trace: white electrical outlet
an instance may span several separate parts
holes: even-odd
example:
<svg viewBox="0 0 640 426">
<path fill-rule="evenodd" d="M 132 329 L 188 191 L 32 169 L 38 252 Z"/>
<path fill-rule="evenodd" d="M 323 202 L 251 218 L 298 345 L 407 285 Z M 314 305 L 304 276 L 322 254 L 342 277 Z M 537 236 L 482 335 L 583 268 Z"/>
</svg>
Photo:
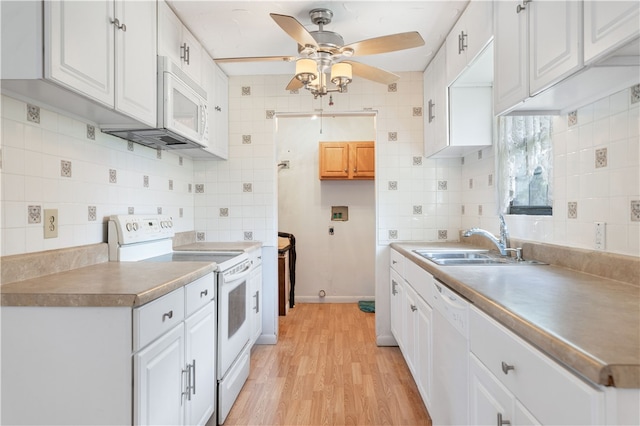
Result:
<svg viewBox="0 0 640 426">
<path fill-rule="evenodd" d="M 595 248 L 599 250 L 604 250 L 606 241 L 606 223 L 602 222 L 595 222 L 595 238 L 594 242 L 595 244 Z"/>
<path fill-rule="evenodd" d="M 58 225 L 59 227 L 58 218 L 58 209 L 44 209 L 44 238 L 58 238 Z"/>
</svg>

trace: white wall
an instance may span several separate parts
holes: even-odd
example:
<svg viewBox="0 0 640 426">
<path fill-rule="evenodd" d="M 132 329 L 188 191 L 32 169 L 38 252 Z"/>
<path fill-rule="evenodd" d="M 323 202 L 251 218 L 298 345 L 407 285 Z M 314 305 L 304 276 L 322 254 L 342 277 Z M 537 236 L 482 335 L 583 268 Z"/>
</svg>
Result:
<svg viewBox="0 0 640 426">
<path fill-rule="evenodd" d="M 577 123 L 570 125 L 568 115 L 555 116 L 553 122 L 553 153 L 554 157 L 553 186 L 553 216 L 537 216 L 509 215 L 506 219 L 512 236 L 521 239 L 589 249 L 594 249 L 594 222 L 606 222 L 606 242 L 604 251 L 640 257 L 640 220 L 632 213 L 632 204 L 640 205 L 640 102 L 630 89 L 625 89 L 578 109 L 576 113 Z M 497 205 L 495 191 L 495 161 L 493 148 L 484 149 L 480 160 L 475 152 L 465 157 L 462 184 L 464 212 L 462 216 L 463 229 L 478 226 L 498 234 Z M 577 202 L 577 217 L 568 217 L 568 202 Z M 606 161 L 596 162 L 596 152 L 606 156 Z M 489 185 L 489 175 L 493 176 L 494 185 Z M 468 183 L 471 178 L 474 182 L 471 190 Z M 478 213 L 478 206 L 482 206 L 482 214 Z"/>
<path fill-rule="evenodd" d="M 27 120 L 27 103 L 2 95 L 1 172 L 1 255 L 20 254 L 103 242 L 107 241 L 106 224 L 109 214 L 128 214 L 130 207 L 137 214 L 157 214 L 160 208 L 163 214 L 172 215 L 177 232 L 193 230 L 193 186 L 193 160 L 163 151 L 159 159 L 157 151 L 102 133 L 95 125 L 94 139 L 90 139 L 87 134 L 87 123 L 41 107 L 39 122 Z M 44 239 L 44 209 L 58 209 L 59 231 L 57 238 Z M 70 163 L 70 176 L 62 176 L 62 162 Z M 39 209 L 40 214 L 30 218 L 29 206 Z"/>
<path fill-rule="evenodd" d="M 352 116 L 303 117 L 278 117 L 276 141 L 278 161 L 290 160 L 290 169 L 278 169 L 278 230 L 295 235 L 297 252 L 295 302 L 352 302 L 365 299 L 373 300 L 375 296 L 375 185 L 373 180 L 361 181 L 320 181 L 318 174 L 319 151 L 318 146 L 319 141 L 372 141 L 376 138 L 374 117 L 370 115 L 362 117 Z M 348 206 L 349 220 L 344 222 L 331 220 L 331 206 Z M 319 290 L 325 290 L 327 297 L 319 298 Z M 328 233 L 329 226 L 334 227 L 334 236 Z"/>
</svg>

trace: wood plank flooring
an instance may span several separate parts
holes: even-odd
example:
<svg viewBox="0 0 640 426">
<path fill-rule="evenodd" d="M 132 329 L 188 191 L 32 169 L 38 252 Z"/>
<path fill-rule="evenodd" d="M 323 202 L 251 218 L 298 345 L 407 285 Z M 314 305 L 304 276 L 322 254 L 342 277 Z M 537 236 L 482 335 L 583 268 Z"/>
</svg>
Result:
<svg viewBox="0 0 640 426">
<path fill-rule="evenodd" d="M 251 359 L 251 373 L 224 425 L 431 425 L 431 420 L 398 347 L 377 347 L 375 341 L 375 314 L 361 312 L 356 304 L 298 304 L 284 317 L 279 317 L 279 339 L 277 345 L 255 345 Z"/>
</svg>

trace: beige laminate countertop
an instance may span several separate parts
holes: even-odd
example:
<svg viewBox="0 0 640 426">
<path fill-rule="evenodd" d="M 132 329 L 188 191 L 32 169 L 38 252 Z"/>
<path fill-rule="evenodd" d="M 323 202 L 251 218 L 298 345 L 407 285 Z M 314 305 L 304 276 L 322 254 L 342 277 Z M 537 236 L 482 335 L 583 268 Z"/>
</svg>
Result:
<svg viewBox="0 0 640 426">
<path fill-rule="evenodd" d="M 624 388 L 640 388 L 640 287 L 551 265 L 440 266 L 423 258 L 411 251 L 418 248 L 470 248 L 468 244 L 445 243 L 394 243 L 390 246 L 395 249 L 467 299 L 480 309 L 551 357 L 595 383 Z"/>
<path fill-rule="evenodd" d="M 109 306 L 136 307 L 149 302 L 214 271 L 216 263 L 200 262 L 105 262 L 94 265 L 26 280 L 5 284 L 0 287 L 1 306 L 27 306 L 104 307 Z"/>
</svg>

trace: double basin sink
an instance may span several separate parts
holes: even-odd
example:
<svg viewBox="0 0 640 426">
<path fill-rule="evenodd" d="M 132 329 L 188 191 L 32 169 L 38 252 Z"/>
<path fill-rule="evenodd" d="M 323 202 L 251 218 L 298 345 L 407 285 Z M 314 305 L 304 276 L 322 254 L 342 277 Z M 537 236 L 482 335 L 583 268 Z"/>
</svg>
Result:
<svg viewBox="0 0 640 426">
<path fill-rule="evenodd" d="M 439 265 L 531 265 L 544 265 L 544 263 L 532 260 L 518 260 L 514 257 L 502 256 L 499 254 L 488 250 L 472 249 L 446 250 L 415 249 L 415 253 Z"/>
</svg>

